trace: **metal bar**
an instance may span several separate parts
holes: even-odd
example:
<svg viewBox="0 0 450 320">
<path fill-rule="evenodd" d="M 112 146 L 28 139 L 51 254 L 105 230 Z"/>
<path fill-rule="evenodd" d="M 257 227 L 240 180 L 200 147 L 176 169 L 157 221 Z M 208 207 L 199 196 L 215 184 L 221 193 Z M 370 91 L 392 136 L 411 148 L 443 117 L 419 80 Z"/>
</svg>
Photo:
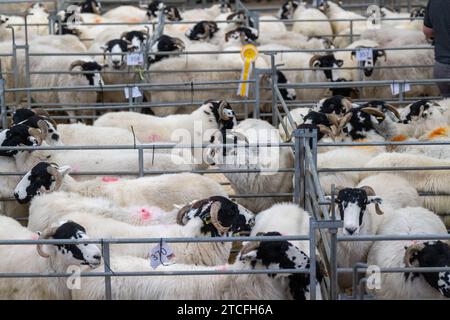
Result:
<svg viewBox="0 0 450 320">
<path fill-rule="evenodd" d="M 0 62 L 0 99 L 1 117 L 2 129 L 7 129 L 8 127 L 7 111 L 6 104 L 5 89 L 4 91 L 5 80 L 1 78 L 2 77 L 1 72 L 1 60 Z"/>
<path fill-rule="evenodd" d="M 103 244 L 102 242 L 103 256 L 104 262 L 105 282 L 105 296 L 106 300 L 112 300 L 111 278 L 110 273 L 111 275 L 110 262 L 110 246 L 108 242 L 104 242 Z"/>
<path fill-rule="evenodd" d="M 309 221 L 310 239 L 309 245 L 310 259 L 310 267 L 309 271 L 310 281 L 310 299 L 312 300 L 316 300 L 316 253 L 315 255 L 316 249 L 316 241 L 315 237 L 316 231 L 316 227 L 315 220 L 311 217 Z"/>
</svg>

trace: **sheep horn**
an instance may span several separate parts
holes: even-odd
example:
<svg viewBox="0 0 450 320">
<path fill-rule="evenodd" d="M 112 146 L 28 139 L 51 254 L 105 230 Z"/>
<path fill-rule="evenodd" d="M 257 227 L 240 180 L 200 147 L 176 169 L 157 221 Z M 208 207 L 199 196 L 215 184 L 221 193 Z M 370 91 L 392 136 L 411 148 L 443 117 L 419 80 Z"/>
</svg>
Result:
<svg viewBox="0 0 450 320">
<path fill-rule="evenodd" d="M 43 142 L 46 138 L 48 134 L 48 126 L 44 120 L 39 120 L 37 123 L 37 125 L 41 132 L 40 135 L 41 135 L 41 139 Z"/>
<path fill-rule="evenodd" d="M 125 37 L 125 40 L 129 32 L 127 31 L 126 31 L 122 33 L 120 37 L 120 39 L 124 40 Z"/>
<path fill-rule="evenodd" d="M 28 127 L 28 133 L 32 136 L 38 141 L 38 145 L 40 145 L 42 144 L 42 140 L 41 133 L 38 129 L 30 127 L 29 129 Z"/>
<path fill-rule="evenodd" d="M 40 234 L 39 239 L 47 239 L 53 236 L 58 228 L 59 227 L 51 227 L 46 229 Z M 41 257 L 45 258 L 49 258 L 51 256 L 44 252 L 44 251 L 42 247 L 42 244 L 37 244 L 36 247 L 38 253 Z"/>
<path fill-rule="evenodd" d="M 247 254 L 252 251 L 257 249 L 260 245 L 261 242 L 259 241 L 251 241 L 244 245 L 241 250 L 240 253 L 241 256 Z"/>
<path fill-rule="evenodd" d="M 180 51 L 184 51 L 185 49 L 185 45 L 183 41 L 181 39 L 177 38 L 173 38 L 173 40 L 175 44 L 179 49 Z"/>
<path fill-rule="evenodd" d="M 183 219 L 187 212 L 192 208 L 192 204 L 187 204 L 179 210 L 176 219 L 176 223 L 180 225 L 184 225 L 183 220 Z"/>
<path fill-rule="evenodd" d="M 331 114 L 326 114 L 326 116 L 328 120 L 331 124 L 333 124 L 337 126 L 339 126 L 339 119 L 337 115 L 333 113 Z"/>
<path fill-rule="evenodd" d="M 318 124 L 317 127 L 318 127 L 320 132 L 324 134 L 329 135 L 331 137 L 335 136 L 332 130 L 328 127 L 322 124 Z"/>
<path fill-rule="evenodd" d="M 407 268 L 408 267 L 414 267 L 411 263 L 411 259 L 414 254 L 424 249 L 425 245 L 424 243 L 417 243 L 408 247 L 406 250 L 404 258 L 404 262 Z"/>
<path fill-rule="evenodd" d="M 78 66 L 81 66 L 86 62 L 82 60 L 77 60 L 73 62 L 72 62 L 69 68 L 69 71 L 73 71 L 71 70 Z"/>
<path fill-rule="evenodd" d="M 210 26 L 208 22 L 207 22 L 203 24 L 205 32 L 205 35 L 201 38 L 203 38 L 207 39 L 211 37 L 211 30 Z"/>
<path fill-rule="evenodd" d="M 365 191 L 367 196 L 376 196 L 376 194 L 373 188 L 369 186 L 364 186 L 360 188 Z M 377 214 L 379 215 L 383 215 L 384 213 L 381 209 L 378 203 L 375 203 L 375 209 Z"/>
<path fill-rule="evenodd" d="M 47 168 L 47 172 L 52 176 L 55 178 L 55 184 L 54 188 L 48 191 L 45 190 L 45 188 L 44 188 L 44 192 L 50 192 L 59 190 L 62 184 L 62 176 L 56 168 L 52 166 L 48 166 Z"/>
<path fill-rule="evenodd" d="M 362 108 L 361 111 L 372 115 L 382 117 L 384 120 L 385 116 L 384 113 L 375 108 L 371 107 L 364 107 L 366 108 Z"/>
<path fill-rule="evenodd" d="M 339 119 L 339 123 L 337 127 L 340 130 L 350 121 L 354 113 L 350 112 L 346 114 L 341 118 Z"/>
<path fill-rule="evenodd" d="M 219 112 L 220 119 L 221 119 L 225 121 L 231 120 L 230 119 L 228 115 L 224 113 L 224 109 L 229 107 L 229 105 L 227 101 L 223 100 L 220 103 L 218 112 Z"/>
<path fill-rule="evenodd" d="M 91 2 L 91 6 L 93 13 L 94 13 L 98 15 L 102 14 L 101 13 L 100 11 L 95 4 L 95 2 L 93 1 Z"/>
<path fill-rule="evenodd" d="M 229 231 L 230 227 L 224 227 L 220 222 L 218 218 L 218 214 L 221 207 L 221 203 L 218 201 L 216 201 L 211 204 L 210 210 L 211 222 L 213 225 L 221 234 L 225 234 Z"/>
<path fill-rule="evenodd" d="M 394 114 L 400 121 L 401 117 L 401 116 L 397 109 L 392 105 L 390 104 L 385 104 L 384 107 L 394 113 Z"/>
<path fill-rule="evenodd" d="M 313 67 L 314 62 L 318 60 L 318 59 L 322 57 L 319 55 L 314 55 L 310 60 L 309 64 L 310 68 L 314 68 Z"/>
<path fill-rule="evenodd" d="M 342 99 L 342 104 L 346 110 L 346 111 L 350 111 L 353 107 L 353 104 L 351 99 L 349 98 L 346 98 Z"/>
</svg>

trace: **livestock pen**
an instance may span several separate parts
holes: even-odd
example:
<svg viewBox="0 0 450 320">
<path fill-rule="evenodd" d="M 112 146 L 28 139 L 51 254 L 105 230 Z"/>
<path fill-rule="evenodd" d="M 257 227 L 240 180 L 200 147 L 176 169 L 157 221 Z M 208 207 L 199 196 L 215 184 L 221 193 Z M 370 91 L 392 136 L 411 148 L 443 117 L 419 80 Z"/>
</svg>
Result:
<svg viewBox="0 0 450 320">
<path fill-rule="evenodd" d="M 204 175 L 285 173 L 293 175 L 292 192 L 270 192 L 242 193 L 234 191 L 227 179 L 220 179 L 220 184 L 228 188 L 230 199 L 237 201 L 271 198 L 289 199 L 310 214 L 309 233 L 300 235 L 173 238 L 110 238 L 71 240 L 39 239 L 1 239 L 0 246 L 9 245 L 19 246 L 41 244 L 99 244 L 101 248 L 104 264 L 102 270 L 80 273 L 79 277 L 98 277 L 104 279 L 104 299 L 112 299 L 116 291 L 113 284 L 114 277 L 131 277 L 225 275 L 239 276 L 243 274 L 304 274 L 309 276 L 308 299 L 368 299 L 377 297 L 364 289 L 386 273 L 449 274 L 450 267 L 404 266 L 375 269 L 364 260 L 347 267 L 338 266 L 337 254 L 340 242 L 361 242 L 450 240 L 450 235 L 440 233 L 418 234 L 376 234 L 344 235 L 338 231 L 343 228 L 343 220 L 336 213 L 338 191 L 335 184 L 329 186 L 331 193 L 321 185 L 321 176 L 329 174 L 373 172 L 435 172 L 445 179 L 450 171 L 450 163 L 443 160 L 441 165 L 379 166 L 368 167 L 349 164 L 343 167 L 320 166 L 321 151 L 348 148 L 362 150 L 379 147 L 386 148 L 410 146 L 449 148 L 450 140 L 422 141 L 320 141 L 317 129 L 303 128 L 289 112 L 298 107 L 314 109 L 318 99 L 306 97 L 302 93 L 315 89 L 323 93 L 320 98 L 332 95 L 328 90 L 354 88 L 361 92 L 366 88 L 374 90 L 376 96 L 366 95 L 352 99 L 353 103 L 362 105 L 378 98 L 376 88 L 386 88 L 392 95 L 381 98 L 387 103 L 400 108 L 424 98 L 407 93 L 417 87 L 433 89 L 436 82 L 448 82 L 450 79 L 433 79 L 429 77 L 372 80 L 364 75 L 365 66 L 357 62 L 354 66 L 294 67 L 283 65 L 283 58 L 290 54 L 350 55 L 362 48 L 276 49 L 258 51 L 260 56 L 265 56 L 268 62 L 265 67 L 254 66 L 252 76 L 246 82 L 238 78 L 242 68 L 221 67 L 220 58 L 233 55 L 238 58 L 239 50 L 150 52 L 167 26 L 193 25 L 196 21 L 167 21 L 161 14 L 158 21 L 141 23 L 121 23 L 128 26 L 146 27 L 147 37 L 141 52 L 145 63 L 140 67 L 103 71 L 103 75 L 133 75 L 132 80 L 127 83 L 113 84 L 53 86 L 32 87 L 31 75 L 84 75 L 87 71 L 49 70 L 35 70 L 30 62 L 35 57 L 71 57 L 75 60 L 85 56 L 108 58 L 119 55 L 126 58 L 131 52 L 41 52 L 31 50 L 28 37 L 18 43 L 11 25 L 12 39 L 10 53 L 0 53 L 0 60 L 24 61 L 24 75 L 13 61 L 9 70 L 1 69 L 0 97 L 2 128 L 8 129 L 13 113 L 21 108 L 42 108 L 51 114 L 52 118 L 61 122 L 80 121 L 92 123 L 106 112 L 117 111 L 154 112 L 158 107 L 162 114 L 185 113 L 182 109 L 192 110 L 214 95 L 221 100 L 225 98 L 236 111 L 239 120 L 264 119 L 292 139 L 275 143 L 229 142 L 218 143 L 213 147 L 235 150 L 255 148 L 262 151 L 273 148 L 290 150 L 295 158 L 291 167 L 271 169 L 248 166 L 233 168 L 215 166 L 207 168 L 194 167 L 187 171 Z M 256 242 L 277 241 L 308 241 L 310 256 L 309 268 L 261 269 L 224 269 L 221 265 L 213 270 L 181 270 L 159 271 L 165 268 L 143 272 L 114 270 L 111 266 L 110 245 L 147 243 L 149 247 L 164 243 L 227 242 L 240 242 L 244 241 Z M 196 141 L 188 144 L 144 141 L 136 144 L 136 136 L 133 130 L 134 145 L 113 145 L 1 146 L 0 151 L 73 150 L 83 152 L 95 150 L 133 150 L 138 170 L 76 170 L 70 174 L 76 177 L 93 176 L 132 176 L 139 177 L 186 172 L 186 170 L 150 170 L 143 164 L 158 151 L 168 152 L 172 149 L 200 150 L 201 154 L 212 147 L 210 143 Z M 217 68 L 206 68 L 154 70 L 147 63 L 149 55 L 179 58 L 189 61 L 198 56 L 218 55 Z M 100 98 L 90 103 L 42 101 L 33 98 L 33 94 L 50 92 L 96 92 Z M 341 81 L 295 82 L 296 78 L 288 75 L 302 72 L 353 71 L 358 77 Z M 236 1 L 236 9 L 246 12 L 247 26 L 251 18 L 256 29 L 261 27 L 260 13 L 275 12 L 278 8 L 260 7 Z M 9 272 L 0 274 L 0 278 L 68 278 L 74 276 L 71 272 L 42 273 L 38 272 L 24 273 Z M 433 64 L 404 62 L 397 65 L 373 65 L 374 72 L 386 70 L 430 70 Z M 431 52 L 433 47 L 428 44 L 371 48 L 389 53 L 418 51 Z M 444 203 L 450 199 L 450 191 L 445 186 L 440 190 L 416 190 L 422 199 L 438 198 Z M 54 34 L 64 24 L 54 11 L 49 20 L 49 34 Z M 123 97 L 121 102 L 102 101 L 105 92 L 120 91 Z M 2 170 L 0 174 L 1 180 L 25 176 L 27 172 Z M 343 274 L 351 275 L 351 294 L 339 285 L 339 277 Z M 354 19 L 343 20 L 349 23 L 350 34 L 339 36 L 353 42 L 360 35 L 353 30 Z M 245 83 L 251 87 L 247 98 L 236 95 L 239 85 Z M 448 206 L 438 213 L 449 228 L 450 210 Z M 1 200 L 4 205 L 16 201 L 12 194 L 2 191 Z M 393 1 L 393 5 L 410 9 L 417 1 Z M 188 81 L 178 81 L 186 73 L 203 75 Z M 296 99 L 287 100 L 284 91 L 296 90 Z M 71 1 L 54 2 L 57 9 L 67 8 Z M 160 74 L 173 76 L 171 81 L 160 81 Z M 279 71 L 287 75 L 288 81 L 279 82 Z M 443 99 L 436 94 L 425 97 L 431 101 Z M 307 20 L 286 19 L 286 25 Z M 319 293 L 315 283 L 317 278 L 321 279 Z M 219 80 L 209 80 L 217 74 L 223 75 Z M 25 36 L 29 26 L 25 17 Z M 113 7 L 115 1 L 103 1 Z M 2 212 L 13 217 L 15 212 Z M 277 23 L 265 19 L 264 24 Z M 406 18 L 385 18 L 394 21 Z M 231 23 L 228 19 L 216 23 Z M 112 22 L 103 25 L 122 25 Z M 434 200 L 426 200 L 424 207 Z M 18 218 L 23 224 L 27 218 Z M 359 8 L 353 4 L 346 8 Z M 292 133 L 288 131 L 288 126 L 294 129 Z M 167 92 L 165 96 L 155 94 Z"/>
</svg>

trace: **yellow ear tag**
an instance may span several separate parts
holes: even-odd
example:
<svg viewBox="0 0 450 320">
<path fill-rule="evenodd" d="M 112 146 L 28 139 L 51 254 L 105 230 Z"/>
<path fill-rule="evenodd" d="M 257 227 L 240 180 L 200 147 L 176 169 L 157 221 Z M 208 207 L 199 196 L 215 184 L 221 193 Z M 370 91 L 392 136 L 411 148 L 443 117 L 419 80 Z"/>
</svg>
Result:
<svg viewBox="0 0 450 320">
<path fill-rule="evenodd" d="M 258 51 L 257 47 L 251 44 L 246 44 L 248 45 L 243 46 L 241 50 L 241 57 L 244 63 L 241 75 L 241 81 L 248 81 L 250 77 L 252 70 L 252 63 L 257 59 L 258 55 Z M 249 83 L 240 83 L 238 90 L 237 95 L 242 96 L 248 96 L 249 87 Z"/>
</svg>

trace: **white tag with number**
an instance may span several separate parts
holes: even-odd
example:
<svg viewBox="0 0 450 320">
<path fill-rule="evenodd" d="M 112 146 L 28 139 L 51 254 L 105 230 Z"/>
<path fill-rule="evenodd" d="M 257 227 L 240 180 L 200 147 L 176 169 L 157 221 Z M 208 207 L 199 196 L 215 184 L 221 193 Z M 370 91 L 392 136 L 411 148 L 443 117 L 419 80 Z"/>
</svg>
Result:
<svg viewBox="0 0 450 320">
<path fill-rule="evenodd" d="M 174 257 L 174 254 L 172 250 L 169 246 L 165 241 L 162 241 L 162 242 L 151 249 L 150 254 L 150 264 L 153 269 L 156 269 L 160 264 L 164 264 Z"/>
<path fill-rule="evenodd" d="M 141 53 L 128 53 L 127 56 L 127 65 L 131 66 L 134 65 L 143 65 L 144 59 L 143 54 Z"/>
<path fill-rule="evenodd" d="M 361 61 L 372 60 L 373 58 L 373 49 L 371 48 L 361 48 L 363 49 L 358 49 L 356 52 L 356 57 L 357 61 Z"/>
<path fill-rule="evenodd" d="M 133 98 L 141 97 L 142 95 L 142 94 L 138 87 L 132 87 L 131 93 Z M 124 88 L 125 98 L 128 99 L 129 99 L 129 88 Z"/>
<path fill-rule="evenodd" d="M 393 95 L 398 95 L 400 92 L 400 85 L 397 83 L 395 83 L 391 85 L 392 96 Z M 411 88 L 409 83 L 406 83 L 403 87 L 403 92 L 407 92 L 411 90 Z"/>
</svg>

